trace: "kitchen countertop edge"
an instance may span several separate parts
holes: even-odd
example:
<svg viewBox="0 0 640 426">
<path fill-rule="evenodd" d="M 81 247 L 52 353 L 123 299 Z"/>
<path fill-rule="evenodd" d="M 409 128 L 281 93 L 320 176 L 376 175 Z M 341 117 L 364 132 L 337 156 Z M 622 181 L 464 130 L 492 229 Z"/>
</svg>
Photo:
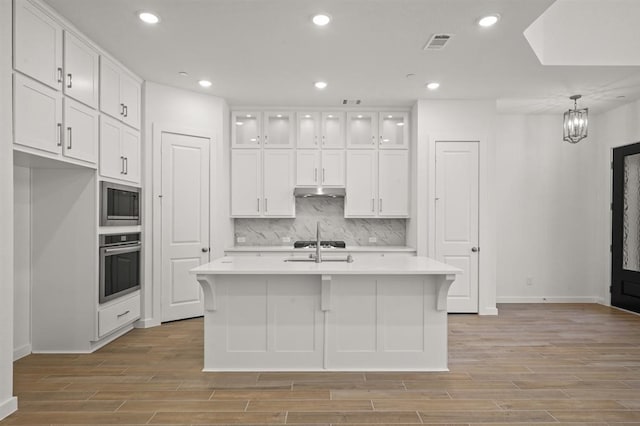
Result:
<svg viewBox="0 0 640 426">
<path fill-rule="evenodd" d="M 323 253 L 328 253 L 335 254 L 353 252 L 405 252 L 409 253 L 416 252 L 416 249 L 408 246 L 348 246 L 343 249 L 322 249 Z M 223 252 L 302 252 L 315 252 L 315 249 L 311 248 L 299 248 L 297 249 L 290 246 L 233 246 L 235 247 L 225 248 Z"/>
</svg>

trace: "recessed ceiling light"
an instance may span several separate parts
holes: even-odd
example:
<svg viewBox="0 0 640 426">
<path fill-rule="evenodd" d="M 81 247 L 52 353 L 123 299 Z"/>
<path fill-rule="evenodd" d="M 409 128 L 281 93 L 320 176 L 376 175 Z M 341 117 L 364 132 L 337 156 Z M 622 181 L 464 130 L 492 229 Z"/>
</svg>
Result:
<svg viewBox="0 0 640 426">
<path fill-rule="evenodd" d="M 307 118 L 311 118 L 311 115 L 309 114 L 307 114 L 303 117 Z"/>
<path fill-rule="evenodd" d="M 331 19 L 330 15 L 324 14 L 317 14 L 313 16 L 312 21 L 315 25 L 320 26 L 325 26 L 330 23 Z"/>
<path fill-rule="evenodd" d="M 253 116 L 250 114 L 246 114 L 246 118 L 250 118 Z"/>
<path fill-rule="evenodd" d="M 235 123 L 237 126 L 241 126 L 245 124 L 244 123 L 240 121 L 238 121 Z"/>
<path fill-rule="evenodd" d="M 491 15 L 488 15 L 483 17 L 478 21 L 478 25 L 482 27 L 490 27 L 494 25 L 499 21 L 501 15 L 495 14 Z"/>
<path fill-rule="evenodd" d="M 435 90 L 439 88 L 440 84 L 437 82 L 431 82 L 426 85 L 426 87 L 430 90 Z"/>
<path fill-rule="evenodd" d="M 329 114 L 328 117 L 329 118 L 333 118 L 333 115 Z"/>
<path fill-rule="evenodd" d="M 282 114 L 277 114 L 276 117 L 278 118 L 282 118 Z"/>
<path fill-rule="evenodd" d="M 205 88 L 211 87 L 212 85 L 211 81 L 205 80 L 201 80 L 197 83 L 199 83 L 199 85 Z"/>
<path fill-rule="evenodd" d="M 362 117 L 363 119 L 363 115 L 357 115 L 357 118 L 361 119 Z"/>
<path fill-rule="evenodd" d="M 388 116 L 386 117 L 390 119 L 394 117 L 392 115 L 388 115 Z"/>
<path fill-rule="evenodd" d="M 398 126 L 403 126 L 406 124 L 403 122 L 399 122 L 395 124 Z"/>
<path fill-rule="evenodd" d="M 156 15 L 150 12 L 140 12 L 138 15 L 139 19 L 146 23 L 151 24 L 155 24 L 159 22 L 159 17 Z"/>
<path fill-rule="evenodd" d="M 317 89 L 324 89 L 326 88 L 328 84 L 326 82 L 322 81 L 317 81 L 319 82 L 315 82 L 314 85 Z"/>
</svg>

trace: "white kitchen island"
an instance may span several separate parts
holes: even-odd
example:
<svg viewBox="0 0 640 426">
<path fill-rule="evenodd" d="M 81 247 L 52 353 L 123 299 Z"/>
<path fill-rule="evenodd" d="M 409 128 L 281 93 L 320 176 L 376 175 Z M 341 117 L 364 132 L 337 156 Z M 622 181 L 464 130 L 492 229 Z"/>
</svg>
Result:
<svg viewBox="0 0 640 426">
<path fill-rule="evenodd" d="M 205 305 L 204 332 L 204 371 L 372 371 L 376 370 L 447 371 L 447 292 L 459 269 L 425 257 L 408 257 L 363 259 L 352 262 L 285 262 L 283 257 L 224 257 L 191 270 L 203 288 Z"/>
</svg>

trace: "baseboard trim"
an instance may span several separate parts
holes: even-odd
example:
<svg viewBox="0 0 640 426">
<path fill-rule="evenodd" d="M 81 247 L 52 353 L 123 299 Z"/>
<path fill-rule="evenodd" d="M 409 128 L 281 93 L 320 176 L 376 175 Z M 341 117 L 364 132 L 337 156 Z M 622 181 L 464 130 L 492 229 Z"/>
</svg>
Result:
<svg viewBox="0 0 640 426">
<path fill-rule="evenodd" d="M 495 307 L 485 307 L 487 308 L 480 309 L 480 311 L 478 314 L 482 316 L 497 316 L 498 314 L 498 309 Z"/>
<path fill-rule="evenodd" d="M 133 324 L 135 328 L 149 328 L 156 327 L 161 325 L 161 321 L 153 318 L 148 318 L 144 319 L 141 319 L 137 321 Z"/>
<path fill-rule="evenodd" d="M 1 420 L 5 418 L 16 411 L 17 411 L 18 405 L 18 401 L 17 397 L 12 397 L 1 403 L 0 404 L 0 420 Z"/>
<path fill-rule="evenodd" d="M 17 361 L 19 359 L 31 354 L 32 352 L 32 346 L 31 344 L 27 344 L 18 348 L 14 348 L 13 357 L 13 361 Z"/>
<path fill-rule="evenodd" d="M 595 297 L 583 296 L 557 296 L 552 297 L 497 297 L 497 303 L 566 303 L 598 303 L 599 298 Z"/>
</svg>

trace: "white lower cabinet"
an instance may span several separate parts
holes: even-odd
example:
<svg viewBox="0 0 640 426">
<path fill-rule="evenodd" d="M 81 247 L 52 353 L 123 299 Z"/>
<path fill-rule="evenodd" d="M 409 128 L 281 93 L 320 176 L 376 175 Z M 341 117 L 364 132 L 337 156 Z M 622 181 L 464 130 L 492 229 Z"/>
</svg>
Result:
<svg viewBox="0 0 640 426">
<path fill-rule="evenodd" d="M 140 163 L 141 159 L 140 148 L 140 137 L 138 132 L 112 119 L 103 115 L 100 118 L 100 162 L 99 171 L 101 176 L 125 181 L 133 183 L 140 183 Z"/>
<path fill-rule="evenodd" d="M 409 171 L 408 156 L 408 151 L 404 150 L 385 151 L 365 150 L 349 150 L 347 156 L 347 177 L 345 207 L 345 217 L 355 218 L 360 217 L 376 217 L 380 218 L 393 217 L 409 217 L 409 205 L 408 201 L 409 187 L 408 175 Z"/>
<path fill-rule="evenodd" d="M 295 202 L 293 191 L 295 185 L 294 178 L 294 150 L 256 150 L 234 149 L 232 153 L 231 194 L 231 213 L 233 217 L 295 217 Z"/>
<path fill-rule="evenodd" d="M 98 334 L 100 338 L 119 328 L 138 319 L 140 316 L 140 308 L 141 304 L 140 293 L 108 306 L 98 311 Z"/>
</svg>

